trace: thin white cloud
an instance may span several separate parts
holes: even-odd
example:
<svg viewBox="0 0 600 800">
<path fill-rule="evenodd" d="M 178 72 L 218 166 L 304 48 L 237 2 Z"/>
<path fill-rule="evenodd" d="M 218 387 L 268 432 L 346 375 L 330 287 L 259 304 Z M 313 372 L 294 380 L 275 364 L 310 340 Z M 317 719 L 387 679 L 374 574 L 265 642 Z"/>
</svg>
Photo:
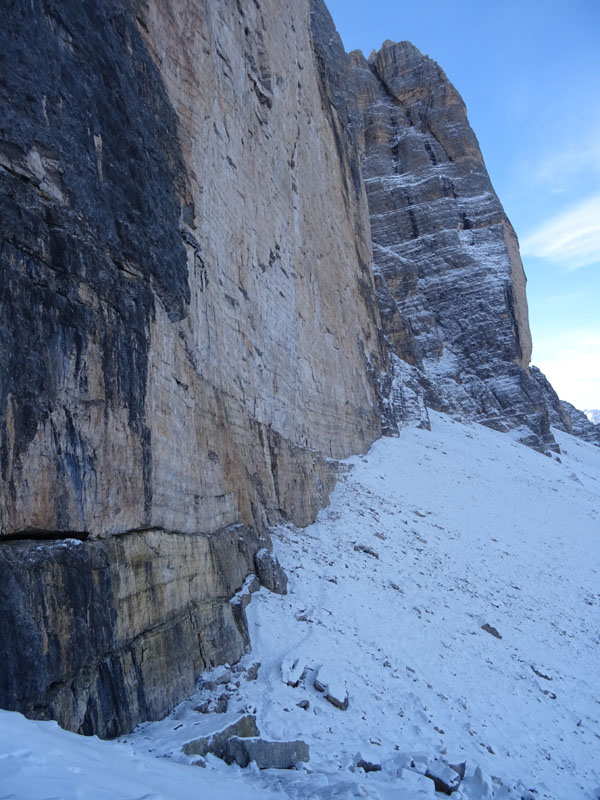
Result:
<svg viewBox="0 0 600 800">
<path fill-rule="evenodd" d="M 600 261 L 600 193 L 588 198 L 569 210 L 559 213 L 524 237 L 521 241 L 521 251 L 523 255 L 549 260 L 570 271 Z"/>
<path fill-rule="evenodd" d="M 594 129 L 594 135 L 590 135 L 586 140 L 580 139 L 556 150 L 549 150 L 542 154 L 535 165 L 529 165 L 525 172 L 533 182 L 542 185 L 545 189 L 555 193 L 568 193 L 581 178 L 589 179 L 591 174 L 600 173 L 600 130 Z"/>
<path fill-rule="evenodd" d="M 600 333 L 596 330 L 581 330 L 564 331 L 559 334 L 536 337 L 533 362 L 543 371 L 561 398 L 571 403 L 580 409 L 589 408 L 600 408 Z"/>
</svg>

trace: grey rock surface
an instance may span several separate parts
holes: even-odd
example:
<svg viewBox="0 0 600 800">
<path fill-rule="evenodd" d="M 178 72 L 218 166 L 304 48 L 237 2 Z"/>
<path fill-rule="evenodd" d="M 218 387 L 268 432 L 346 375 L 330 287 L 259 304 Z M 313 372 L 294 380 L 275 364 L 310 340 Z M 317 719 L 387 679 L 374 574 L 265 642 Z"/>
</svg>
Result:
<svg viewBox="0 0 600 800">
<path fill-rule="evenodd" d="M 287 577 L 277 558 L 269 551 L 265 549 L 261 549 L 255 554 L 254 559 L 256 574 L 259 579 L 261 584 L 271 591 L 284 595 L 287 593 Z"/>
<path fill-rule="evenodd" d="M 438 65 L 407 42 L 387 42 L 367 60 L 359 52 L 351 53 L 362 120 L 363 169 L 370 211 L 377 292 L 383 327 L 392 350 L 406 365 L 397 382 L 398 401 L 413 417 L 425 417 L 419 403 L 503 430 L 527 428 L 527 443 L 541 450 L 556 448 L 550 427 L 547 399 L 529 372 L 531 345 L 524 275 L 515 234 L 494 191 L 461 98 Z M 409 392 L 404 388 L 410 375 Z"/>
<path fill-rule="evenodd" d="M 310 760 L 309 748 L 307 744 L 301 740 L 289 741 L 270 741 L 258 738 L 241 738 L 234 736 L 228 739 L 225 750 L 224 759 L 229 764 L 235 763 L 242 767 L 246 767 L 251 761 L 256 763 L 258 769 L 292 769 L 300 762 L 306 762 Z"/>
<path fill-rule="evenodd" d="M 184 755 L 195 755 L 204 756 L 210 753 L 221 759 L 225 758 L 228 751 L 228 742 L 233 737 L 240 741 L 245 737 L 256 737 L 260 734 L 256 724 L 256 718 L 252 715 L 243 715 L 236 721 L 209 735 L 188 742 L 182 747 Z"/>
<path fill-rule="evenodd" d="M 600 427 L 594 424 L 588 417 L 585 412 L 581 411 L 568 402 L 559 400 L 555 391 L 547 379 L 539 369 L 532 367 L 530 371 L 532 377 L 544 396 L 549 413 L 550 424 L 562 431 L 594 444 L 600 445 Z"/>
<path fill-rule="evenodd" d="M 64 727 L 85 735 L 97 734 L 105 738 L 128 732 L 142 721 L 161 719 L 184 697 L 193 693 L 198 674 L 221 663 L 239 660 L 250 644 L 245 620 L 234 616 L 229 599 L 252 569 L 253 553 L 261 545 L 252 530 L 236 526 L 208 537 L 153 530 L 95 541 L 12 541 L 0 545 L 0 640 L 3 646 L 0 667 L 0 707 L 43 719 L 55 719 Z"/>
<path fill-rule="evenodd" d="M 435 791 L 448 795 L 452 794 L 460 788 L 461 781 L 464 776 L 464 768 L 462 771 L 462 775 L 455 769 L 444 762 L 439 760 L 434 760 L 429 763 L 424 775 L 433 781 L 435 787 Z"/>
<path fill-rule="evenodd" d="M 569 430 L 567 426 L 563 427 L 560 424 L 556 425 L 567 432 L 571 432 L 577 437 L 595 444 L 600 444 L 600 425 L 591 421 L 585 413 L 576 408 L 571 404 L 562 400 L 562 407 L 568 418 L 569 418 L 571 430 Z"/>
</svg>

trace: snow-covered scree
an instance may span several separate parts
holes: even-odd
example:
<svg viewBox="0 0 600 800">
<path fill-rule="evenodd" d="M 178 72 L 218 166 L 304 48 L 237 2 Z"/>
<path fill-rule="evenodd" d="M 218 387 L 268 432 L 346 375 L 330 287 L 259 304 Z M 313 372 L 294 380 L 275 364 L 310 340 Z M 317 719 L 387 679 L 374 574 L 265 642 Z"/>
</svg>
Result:
<svg viewBox="0 0 600 800">
<path fill-rule="evenodd" d="M 315 524 L 304 530 L 282 527 L 274 531 L 276 554 L 290 577 L 286 597 L 260 590 L 248 608 L 253 649 L 238 666 L 206 675 L 197 695 L 160 723 L 147 723 L 119 744 L 87 740 L 58 730 L 52 723 L 32 723 L 15 714 L 0 713 L 0 797 L 143 799 L 290 797 L 306 799 L 358 797 L 401 800 L 437 796 L 433 776 L 453 782 L 455 800 L 508 799 L 597 800 L 600 786 L 600 507 L 600 449 L 555 431 L 563 452 L 559 459 L 542 456 L 500 433 L 431 412 L 432 431 L 404 428 L 399 439 L 380 439 L 367 456 L 348 459 L 348 469 Z M 263 740 L 302 740 L 310 746 L 310 761 L 291 771 L 232 766 L 213 756 L 183 755 L 183 744 L 234 722 L 242 711 L 254 715 Z"/>
</svg>

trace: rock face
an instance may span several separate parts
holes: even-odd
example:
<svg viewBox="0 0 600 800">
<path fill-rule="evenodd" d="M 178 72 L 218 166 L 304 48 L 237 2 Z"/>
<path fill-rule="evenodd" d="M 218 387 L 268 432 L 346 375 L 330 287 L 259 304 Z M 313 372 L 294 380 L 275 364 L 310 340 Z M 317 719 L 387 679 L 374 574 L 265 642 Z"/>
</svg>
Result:
<svg viewBox="0 0 600 800">
<path fill-rule="evenodd" d="M 553 422 L 557 427 L 582 439 L 589 442 L 600 445 L 600 426 L 589 419 L 587 415 L 566 401 L 561 401 L 562 408 L 568 418 L 569 424 L 564 424 L 562 416 L 557 415 L 556 423 Z"/>
<path fill-rule="evenodd" d="M 34 2 L 11 5 L 0 31 L 0 51 L 6 65 L 0 84 L 0 179 L 3 209 L 0 225 L 0 522 L 4 632 L 0 680 L 2 705 L 38 716 L 56 716 L 65 727 L 106 736 L 128 730 L 141 719 L 159 716 L 193 687 L 194 676 L 207 664 L 239 658 L 244 646 L 243 603 L 238 603 L 235 622 L 227 602 L 256 568 L 253 556 L 267 525 L 284 518 L 306 525 L 325 502 L 336 474 L 331 460 L 365 449 L 382 433 L 376 380 L 385 362 L 374 299 L 368 219 L 359 160 L 340 88 L 350 83 L 344 52 L 324 5 L 303 0 L 225 0 L 62 2 Z M 35 542 L 74 536 L 86 542 L 76 546 Z"/>
<path fill-rule="evenodd" d="M 600 445 L 600 428 L 592 423 L 585 413 L 566 401 L 560 401 L 552 386 L 540 370 L 532 366 L 529 372 L 545 398 L 551 425 L 558 429 L 594 444 Z"/>
<path fill-rule="evenodd" d="M 2 664 L 0 672 L 0 707 L 16 709 L 36 718 L 55 719 L 63 726 L 81 733 L 111 737 L 130 730 L 142 721 L 164 717 L 177 702 L 194 691 L 196 678 L 202 670 L 242 657 L 249 643 L 247 628 L 229 600 L 252 568 L 253 555 L 260 545 L 251 530 L 234 526 L 210 537 L 150 530 L 94 541 L 65 540 L 57 542 L 10 541 L 0 546 L 0 640 L 2 644 Z"/>
<path fill-rule="evenodd" d="M 324 53 L 333 32 L 323 20 L 311 27 L 309 2 L 282 4 L 227 1 L 221 4 L 191 0 L 173 6 L 161 2 L 105 3 L 99 8 L 72 2 L 44 5 L 41 0 L 28 9 L 13 8 L 3 31 L 2 53 L 15 67 L 2 85 L 1 180 L 5 200 L 1 236 L 3 270 L 1 375 L 1 534 L 31 530 L 117 533 L 142 527 L 206 533 L 237 522 L 259 525 L 287 516 L 302 524 L 313 517 L 331 486 L 331 471 L 322 456 L 337 458 L 367 447 L 381 432 L 377 401 L 364 361 L 381 362 L 377 312 L 372 299 L 369 234 L 358 157 L 340 113 L 329 104 L 339 77 Z"/>
<path fill-rule="evenodd" d="M 543 449 L 553 446 L 546 398 L 528 372 L 531 349 L 524 276 L 516 236 L 491 185 L 475 135 L 469 126 L 463 101 L 437 64 L 406 42 L 387 42 L 367 60 L 358 52 L 351 54 L 357 85 L 363 132 L 364 174 L 370 211 L 378 297 L 384 329 L 394 353 L 414 369 L 403 366 L 401 382 L 419 383 L 426 405 L 504 430 L 522 428 L 528 443 Z"/>
<path fill-rule="evenodd" d="M 556 421 L 552 423 L 557 427 L 582 439 L 589 442 L 600 445 L 600 427 L 589 414 L 576 408 L 571 404 L 565 401 L 561 401 L 562 410 L 569 420 L 565 425 L 563 415 L 556 414 Z"/>
</svg>

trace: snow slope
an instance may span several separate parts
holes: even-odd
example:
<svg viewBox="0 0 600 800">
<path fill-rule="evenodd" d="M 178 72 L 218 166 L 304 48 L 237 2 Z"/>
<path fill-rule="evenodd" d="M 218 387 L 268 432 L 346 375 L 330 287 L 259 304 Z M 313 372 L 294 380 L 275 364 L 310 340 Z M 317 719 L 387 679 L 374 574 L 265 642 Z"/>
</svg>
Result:
<svg viewBox="0 0 600 800">
<path fill-rule="evenodd" d="M 103 741 L 95 737 L 83 737 L 60 729 L 55 722 L 29 721 L 19 714 L 0 710 L 0 800 L 194 800 L 238 800 L 277 800 L 282 797 L 249 784 L 250 775 L 223 775 L 213 772 L 181 765 L 142 754 L 134 754 L 132 747 L 115 741 Z"/>
<path fill-rule="evenodd" d="M 52 723 L 33 723 L 0 711 L 0 798 L 106 798 L 140 799 L 291 797 L 300 798 L 368 797 L 399 800 L 435 796 L 433 782 L 422 774 L 436 757 L 452 764 L 466 761 L 466 776 L 453 798 L 552 798 L 556 800 L 596 800 L 600 784 L 600 585 L 600 450 L 555 430 L 563 452 L 559 460 L 541 455 L 499 433 L 431 412 L 432 431 L 404 428 L 399 439 L 378 440 L 367 456 L 348 459 L 348 469 L 316 523 L 305 530 L 283 527 L 274 531 L 276 552 L 290 578 L 287 597 L 259 591 L 248 608 L 253 648 L 240 667 L 261 661 L 257 680 L 230 683 L 229 713 L 255 710 L 262 737 L 285 740 L 301 738 L 310 744 L 311 762 L 297 771 L 241 769 L 208 756 L 206 769 L 170 763 L 192 761 L 181 753 L 181 742 L 205 725 L 223 724 L 223 715 L 202 715 L 192 709 L 208 696 L 202 691 L 162 722 L 145 724 L 122 744 L 86 740 L 58 730 Z M 348 692 L 348 709 L 335 708 L 313 685 L 316 675 L 341 699 Z M 355 765 L 360 757 L 383 768 L 367 774 Z M 308 699 L 307 710 L 296 704 Z"/>
</svg>

